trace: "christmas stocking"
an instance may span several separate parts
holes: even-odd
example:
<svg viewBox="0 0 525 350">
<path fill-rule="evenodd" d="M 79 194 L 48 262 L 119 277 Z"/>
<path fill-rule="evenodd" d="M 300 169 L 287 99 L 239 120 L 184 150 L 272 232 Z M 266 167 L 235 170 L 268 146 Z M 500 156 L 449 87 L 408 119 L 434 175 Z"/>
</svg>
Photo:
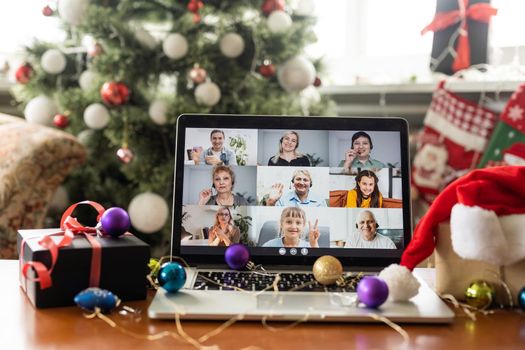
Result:
<svg viewBox="0 0 525 350">
<path fill-rule="evenodd" d="M 476 167 L 486 146 L 497 120 L 497 115 L 493 112 L 446 90 L 442 80 L 438 86 L 432 97 L 432 101 L 424 120 L 424 127 L 418 143 L 412 169 L 412 177 L 413 185 L 419 193 L 419 198 L 430 204 L 438 193 L 449 183 L 456 178 Z"/>
<path fill-rule="evenodd" d="M 501 165 L 525 165 L 525 84 L 521 84 L 510 98 L 498 122 L 490 140 L 486 151 L 478 167 L 487 167 Z"/>
</svg>

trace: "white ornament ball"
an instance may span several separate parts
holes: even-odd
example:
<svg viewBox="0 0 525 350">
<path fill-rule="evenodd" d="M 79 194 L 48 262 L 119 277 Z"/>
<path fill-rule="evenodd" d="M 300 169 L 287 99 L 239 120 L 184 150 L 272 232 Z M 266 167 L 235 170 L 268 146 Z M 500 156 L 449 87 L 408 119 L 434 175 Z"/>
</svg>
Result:
<svg viewBox="0 0 525 350">
<path fill-rule="evenodd" d="M 134 30 L 135 37 L 139 42 L 141 44 L 145 47 L 150 49 L 154 49 L 156 47 L 157 43 L 156 39 L 145 29 L 141 26 L 137 25 L 133 27 L 133 32 Z"/>
<path fill-rule="evenodd" d="M 188 48 L 188 43 L 185 37 L 178 33 L 171 33 L 164 39 L 163 44 L 163 51 L 169 58 L 174 59 L 179 59 L 183 57 L 187 54 Z"/>
<path fill-rule="evenodd" d="M 314 83 L 316 74 L 315 67 L 309 60 L 302 56 L 296 56 L 285 62 L 278 70 L 277 76 L 280 84 L 286 91 L 295 92 L 300 91 Z"/>
<path fill-rule="evenodd" d="M 84 70 L 86 71 L 82 72 L 79 78 L 79 84 L 80 88 L 84 91 L 88 91 L 93 89 L 96 87 L 95 84 L 100 77 L 98 73 L 90 70 Z"/>
<path fill-rule="evenodd" d="M 65 69 L 66 65 L 66 59 L 63 53 L 56 49 L 49 49 L 42 55 L 41 60 L 41 65 L 43 69 L 46 73 L 53 74 L 59 74 Z"/>
<path fill-rule="evenodd" d="M 206 82 L 197 86 L 194 93 L 195 94 L 195 98 L 198 104 L 203 105 L 210 107 L 216 105 L 219 101 L 221 97 L 221 92 L 219 88 L 216 83 L 210 82 Z"/>
<path fill-rule="evenodd" d="M 60 212 L 64 211 L 68 206 L 69 202 L 69 198 L 68 193 L 65 187 L 63 186 L 59 186 L 56 190 L 53 196 L 49 205 L 49 208 Z"/>
<path fill-rule="evenodd" d="M 394 301 L 407 301 L 411 298 L 417 295 L 420 286 L 419 282 L 406 267 L 396 264 L 391 264 L 379 273 L 378 277 L 382 279 L 387 283 L 389 291 L 389 298 Z"/>
<path fill-rule="evenodd" d="M 82 145 L 87 146 L 88 146 L 92 139 L 95 133 L 95 131 L 91 129 L 84 129 L 86 130 L 82 130 L 77 136 L 77 139 Z"/>
<path fill-rule="evenodd" d="M 128 211 L 132 224 L 135 228 L 144 233 L 153 233 L 158 231 L 164 227 L 169 215 L 169 208 L 164 198 L 157 194 L 150 192 L 144 192 L 134 197 L 129 204 Z"/>
<path fill-rule="evenodd" d="M 109 112 L 105 106 L 99 103 L 93 103 L 88 106 L 84 111 L 83 118 L 85 123 L 89 128 L 94 129 L 101 129 L 107 126 L 110 119 L 110 115 Z"/>
<path fill-rule="evenodd" d="M 284 32 L 292 26 L 292 20 L 290 16 L 285 11 L 278 10 L 271 12 L 271 13 L 266 21 L 271 32 L 275 33 Z"/>
<path fill-rule="evenodd" d="M 58 0 L 58 12 L 61 18 L 66 22 L 74 26 L 79 25 L 82 21 L 85 15 L 89 2 L 89 0 Z"/>
<path fill-rule="evenodd" d="M 25 108 L 24 113 L 25 119 L 30 123 L 35 123 L 49 126 L 53 125 L 53 121 L 54 115 L 59 111 L 53 100 L 48 97 L 44 95 L 39 95 L 28 102 Z"/>
<path fill-rule="evenodd" d="M 239 56 L 243 53 L 245 45 L 244 40 L 239 34 L 235 33 L 228 33 L 221 38 L 219 45 L 221 52 L 227 57 L 231 58 L 235 58 Z"/>
<path fill-rule="evenodd" d="M 162 100 L 155 100 L 150 104 L 149 111 L 149 115 L 153 122 L 159 125 L 163 125 L 166 124 L 167 120 L 167 115 L 166 117 L 168 107 L 167 106 L 166 102 Z"/>
<path fill-rule="evenodd" d="M 315 10 L 315 4 L 314 0 L 300 0 L 295 9 L 295 13 L 296 15 L 305 16 L 311 16 L 314 14 Z"/>
</svg>

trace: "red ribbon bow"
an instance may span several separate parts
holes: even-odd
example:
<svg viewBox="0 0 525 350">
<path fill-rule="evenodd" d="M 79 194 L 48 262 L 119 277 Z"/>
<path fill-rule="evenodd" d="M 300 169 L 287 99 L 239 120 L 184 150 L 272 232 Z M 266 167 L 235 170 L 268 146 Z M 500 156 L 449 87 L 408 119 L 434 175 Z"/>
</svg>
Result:
<svg viewBox="0 0 525 350">
<path fill-rule="evenodd" d="M 454 71 L 456 71 L 470 67 L 470 48 L 468 38 L 468 34 L 467 19 L 472 19 L 480 22 L 489 23 L 491 17 L 497 14 L 497 9 L 496 9 L 485 3 L 480 3 L 469 5 L 469 0 L 458 0 L 458 10 L 455 10 L 447 12 L 440 12 L 436 14 L 432 22 L 421 31 L 421 35 L 423 35 L 429 31 L 439 31 L 459 22 L 461 22 L 459 33 L 458 46 L 457 44 L 456 55 L 452 67 Z"/>
<path fill-rule="evenodd" d="M 103 206 L 98 203 L 91 201 L 83 201 L 72 205 L 65 211 L 61 219 L 60 231 L 43 237 L 38 243 L 50 252 L 51 256 L 51 265 L 49 268 L 41 262 L 35 261 L 24 262 L 23 255 L 25 240 L 21 242 L 20 257 L 21 272 L 24 278 L 36 282 L 40 282 L 40 288 L 45 289 L 52 286 L 51 274 L 57 261 L 59 253 L 59 249 L 70 245 L 76 235 L 83 234 L 88 240 L 92 248 L 92 255 L 89 287 L 98 287 L 100 280 L 101 256 L 101 243 L 94 238 L 97 234 L 97 229 L 93 227 L 86 227 L 79 223 L 76 218 L 70 216 L 76 207 L 81 204 L 88 204 L 95 208 L 98 212 L 97 221 L 98 222 L 105 210 Z M 33 268 L 37 276 L 36 278 L 32 278 L 28 277 L 29 268 Z M 55 243 L 51 236 L 64 235 L 59 243 Z"/>
</svg>

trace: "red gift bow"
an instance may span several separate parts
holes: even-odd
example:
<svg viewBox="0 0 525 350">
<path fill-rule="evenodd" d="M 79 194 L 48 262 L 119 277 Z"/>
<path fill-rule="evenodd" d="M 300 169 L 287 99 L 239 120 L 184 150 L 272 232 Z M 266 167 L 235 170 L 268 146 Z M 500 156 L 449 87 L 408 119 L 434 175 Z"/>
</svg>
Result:
<svg viewBox="0 0 525 350">
<path fill-rule="evenodd" d="M 458 0 L 458 10 L 455 10 L 447 12 L 440 12 L 436 14 L 432 22 L 421 31 L 421 35 L 423 35 L 429 31 L 440 31 L 456 23 L 461 22 L 459 33 L 458 45 L 456 51 L 456 55 L 452 67 L 454 71 L 458 71 L 470 67 L 470 48 L 468 38 L 467 18 L 482 22 L 489 23 L 491 16 L 497 15 L 497 10 L 488 4 L 484 3 L 479 3 L 468 6 L 470 0 Z"/>
<path fill-rule="evenodd" d="M 49 250 L 51 257 L 51 265 L 49 268 L 41 262 L 35 261 L 23 262 L 23 255 L 24 247 L 26 239 L 22 240 L 20 252 L 20 259 L 21 271 L 24 278 L 36 282 L 40 282 L 40 288 L 45 289 L 52 286 L 51 274 L 57 261 L 59 253 L 59 249 L 70 245 L 76 235 L 83 234 L 87 239 L 92 247 L 92 255 L 89 287 L 98 287 L 100 280 L 101 258 L 101 244 L 93 237 L 97 235 L 97 229 L 93 227 L 86 227 L 79 223 L 76 218 L 70 216 L 76 207 L 81 204 L 86 204 L 90 205 L 98 211 L 97 222 L 99 222 L 101 217 L 105 210 L 103 206 L 96 202 L 90 201 L 83 201 L 72 205 L 62 215 L 60 227 L 61 231 L 45 236 L 38 242 L 41 246 Z M 33 268 L 38 278 L 30 278 L 28 275 L 29 268 Z M 51 237 L 57 235 L 63 235 L 61 240 L 57 245 Z"/>
</svg>

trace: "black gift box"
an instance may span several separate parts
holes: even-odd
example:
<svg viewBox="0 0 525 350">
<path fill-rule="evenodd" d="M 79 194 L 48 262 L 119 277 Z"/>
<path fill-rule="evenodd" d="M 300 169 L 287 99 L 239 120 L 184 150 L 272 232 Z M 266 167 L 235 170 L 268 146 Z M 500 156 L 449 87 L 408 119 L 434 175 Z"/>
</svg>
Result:
<svg viewBox="0 0 525 350">
<path fill-rule="evenodd" d="M 145 299 L 147 292 L 147 284 L 148 264 L 150 256 L 150 246 L 133 235 L 124 235 L 117 238 L 107 237 L 96 237 L 102 246 L 101 255 L 100 288 L 109 290 L 119 297 L 122 301 Z M 89 287 L 92 252 L 92 248 L 86 237 L 82 234 L 77 234 L 69 246 L 60 248 L 55 267 L 51 274 L 52 286 L 45 289 L 41 289 L 40 283 L 24 277 L 20 270 L 20 281 L 22 286 L 31 302 L 38 308 L 42 308 L 74 305 L 74 296 L 81 291 Z M 38 230 L 18 230 L 18 243 L 19 255 L 25 262 L 32 261 L 39 261 L 49 268 L 51 264 L 51 253 L 38 243 L 41 237 L 59 232 L 59 229 L 40 229 Z M 62 235 L 57 235 L 52 237 L 56 244 L 62 239 Z M 28 271 L 30 277 L 37 277 L 31 267 Z M 26 239 L 22 252 L 20 252 L 22 239 Z"/>
<path fill-rule="evenodd" d="M 488 48 L 488 23 L 478 21 L 468 18 L 467 21 L 467 26 L 470 49 L 470 65 L 474 65 L 478 64 L 487 63 Z M 438 59 L 443 53 L 447 51 L 452 35 L 456 32 L 460 25 L 459 22 L 434 33 L 432 50 L 431 55 L 433 59 Z M 450 75 L 454 73 L 452 66 L 454 58 L 449 52 L 435 67 L 431 62 L 430 67 L 432 71 L 441 72 Z M 458 0 L 438 0 L 436 3 L 436 13 L 458 10 Z M 479 3 L 486 3 L 490 4 L 490 0 L 469 0 L 469 6 Z M 453 47 L 457 49 L 458 39 L 453 43 Z"/>
</svg>

